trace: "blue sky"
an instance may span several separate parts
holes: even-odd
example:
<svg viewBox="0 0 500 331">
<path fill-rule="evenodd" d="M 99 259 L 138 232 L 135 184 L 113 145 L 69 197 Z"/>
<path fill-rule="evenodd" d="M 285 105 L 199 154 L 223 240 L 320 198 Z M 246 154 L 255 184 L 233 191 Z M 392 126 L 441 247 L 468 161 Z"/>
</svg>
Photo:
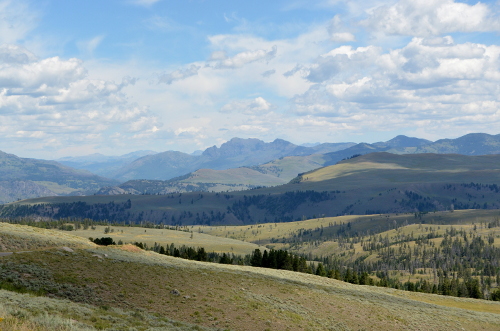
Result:
<svg viewBox="0 0 500 331">
<path fill-rule="evenodd" d="M 472 132 L 500 133 L 500 5 L 499 1 L 463 2 L 449 0 L 353 1 L 329 0 L 307 1 L 204 1 L 132 0 L 82 1 L 46 0 L 42 1 L 0 0 L 0 150 L 26 157 L 49 158 L 97 153 L 116 155 L 142 149 L 192 151 L 220 144 L 234 137 L 253 137 L 268 141 L 280 138 L 299 144 L 317 142 L 373 142 L 387 140 L 399 134 L 431 139 L 453 138 Z"/>
</svg>

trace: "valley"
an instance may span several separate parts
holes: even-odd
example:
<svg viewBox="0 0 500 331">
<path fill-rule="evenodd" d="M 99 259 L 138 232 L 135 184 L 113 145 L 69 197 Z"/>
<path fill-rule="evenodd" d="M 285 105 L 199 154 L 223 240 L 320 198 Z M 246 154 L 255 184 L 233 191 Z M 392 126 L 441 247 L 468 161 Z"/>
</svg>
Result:
<svg viewBox="0 0 500 331">
<path fill-rule="evenodd" d="M 212 158 L 211 168 L 197 169 L 174 178 L 159 179 L 150 178 L 132 179 L 121 184 L 111 180 L 97 190 L 99 177 L 54 163 L 10 157 L 20 165 L 11 179 L 26 177 L 50 191 L 39 191 L 43 196 L 11 202 L 0 206 L 0 254 L 0 278 L 0 325 L 16 331 L 23 324 L 28 329 L 51 330 L 68 324 L 67 330 L 176 328 L 180 330 L 202 329 L 267 330 L 340 330 L 381 329 L 395 330 L 500 328 L 500 156 L 493 153 L 497 136 L 471 135 L 466 138 L 483 139 L 483 155 L 417 153 L 424 148 L 460 148 L 466 154 L 469 145 L 460 140 L 432 142 L 399 136 L 385 143 L 334 145 L 323 144 L 315 147 L 299 147 L 280 140 L 263 144 L 256 140 L 233 140 L 225 145 L 208 149 L 201 156 L 182 154 L 182 162 Z M 189 170 L 188 164 L 172 163 L 174 151 L 166 154 L 143 151 L 137 162 L 146 167 L 157 167 L 152 160 L 157 157 L 179 169 Z M 95 156 L 96 163 L 86 158 L 71 160 L 81 165 L 100 167 L 123 165 L 133 172 L 128 158 L 111 159 Z M 263 148 L 261 159 L 276 157 L 252 166 L 249 150 Z M 94 182 L 92 191 L 87 180 L 80 180 L 81 191 L 73 191 L 77 173 L 83 175 Z M 25 309 L 23 318 L 18 317 L 14 308 L 20 301 Z M 54 316 L 51 321 L 41 318 L 37 311 Z M 68 309 L 56 311 L 65 302 Z"/>
</svg>

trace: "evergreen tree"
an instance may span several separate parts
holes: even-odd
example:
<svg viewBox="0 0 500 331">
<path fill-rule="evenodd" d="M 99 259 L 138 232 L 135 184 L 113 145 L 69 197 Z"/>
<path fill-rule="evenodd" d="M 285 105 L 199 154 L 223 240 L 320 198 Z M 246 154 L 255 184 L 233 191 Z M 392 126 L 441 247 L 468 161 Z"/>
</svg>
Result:
<svg viewBox="0 0 500 331">
<path fill-rule="evenodd" d="M 315 274 L 319 276 L 324 276 L 322 277 L 326 276 L 326 271 L 322 263 L 318 263 L 317 267 L 316 268 Z"/>
<path fill-rule="evenodd" d="M 262 254 L 260 250 L 261 249 L 255 249 L 252 255 L 250 262 L 251 265 L 255 267 L 261 267 L 262 265 Z"/>
</svg>

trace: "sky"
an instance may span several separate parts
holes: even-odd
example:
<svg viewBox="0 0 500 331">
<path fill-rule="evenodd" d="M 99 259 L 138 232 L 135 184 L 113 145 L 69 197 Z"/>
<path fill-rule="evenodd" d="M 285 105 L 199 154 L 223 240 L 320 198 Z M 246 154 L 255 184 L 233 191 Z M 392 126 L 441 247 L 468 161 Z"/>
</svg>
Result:
<svg viewBox="0 0 500 331">
<path fill-rule="evenodd" d="M 287 0 L 262 1 L 182 0 L 0 0 L 0 150 L 20 156 L 46 159 L 93 154 L 119 155 L 139 150 L 192 152 L 223 143 L 234 137 L 261 139 L 268 142 L 278 138 L 298 144 L 322 142 L 369 142 L 386 141 L 400 134 L 432 140 L 457 137 L 474 132 L 500 134 L 500 1 L 404 0 L 397 1 Z"/>
</svg>

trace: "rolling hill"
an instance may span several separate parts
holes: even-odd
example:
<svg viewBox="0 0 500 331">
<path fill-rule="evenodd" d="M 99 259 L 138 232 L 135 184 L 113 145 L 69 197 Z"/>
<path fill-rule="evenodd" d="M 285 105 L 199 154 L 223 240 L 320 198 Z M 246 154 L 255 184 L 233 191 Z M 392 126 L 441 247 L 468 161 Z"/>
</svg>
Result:
<svg viewBox="0 0 500 331">
<path fill-rule="evenodd" d="M 59 236 L 60 232 L 42 229 L 30 230 L 26 227 L 0 223 L 0 239 L 9 238 L 9 242 L 29 244 L 31 239 L 48 245 L 37 250 L 0 257 L 0 265 L 7 266 L 8 273 L 0 273 L 2 287 L 10 287 L 10 291 L 0 290 L 0 311 L 4 320 L 0 321 L 2 328 L 16 329 L 15 323 L 30 323 L 31 329 L 54 330 L 56 325 L 79 330 L 146 329 L 150 328 L 180 330 L 206 329 L 261 330 L 351 330 L 360 329 L 383 330 L 423 330 L 475 329 L 494 330 L 500 329 L 500 304 L 492 301 L 449 297 L 370 286 L 355 285 L 324 277 L 290 271 L 191 261 L 142 250 L 130 245 L 99 247 L 81 238 L 69 235 Z M 12 293 L 13 289 L 28 294 Z M 49 323 L 45 313 L 53 317 Z M 4 249 L 16 250 L 11 246 Z"/>
<path fill-rule="evenodd" d="M 95 194 L 103 195 L 130 194 L 166 194 L 175 192 L 180 193 L 197 191 L 200 192 L 221 192 L 238 191 L 260 187 L 281 185 L 287 183 L 297 175 L 297 174 L 321 167 L 324 162 L 324 157 L 320 153 L 306 156 L 290 156 L 277 159 L 268 163 L 256 166 L 235 168 L 223 170 L 204 169 L 200 169 L 186 175 L 174 178 L 167 181 L 142 179 L 138 180 L 131 180 L 117 186 L 111 187 L 104 187 Z"/>
<path fill-rule="evenodd" d="M 119 222 L 149 222 L 177 225 L 197 224 L 202 225 L 232 224 L 236 225 L 272 222 L 287 222 L 313 218 L 320 216 L 359 215 L 389 213 L 415 213 L 457 209 L 500 209 L 500 155 L 469 156 L 448 154 L 417 154 L 399 155 L 388 153 L 373 153 L 345 160 L 337 164 L 304 173 L 287 184 L 273 187 L 226 193 L 192 192 L 161 195 L 129 195 L 73 197 L 51 197 L 25 200 L 0 207 L 0 216 L 9 217 L 36 215 L 50 217 L 75 217 L 112 220 Z"/>
<path fill-rule="evenodd" d="M 220 192 L 249 189 L 261 186 L 274 186 L 286 183 L 297 174 L 324 166 L 334 165 L 341 161 L 354 155 L 362 155 L 377 152 L 386 152 L 396 154 L 414 154 L 425 153 L 475 155 L 497 154 L 500 143 L 500 136 L 477 133 L 466 135 L 456 139 L 445 139 L 434 142 L 428 140 L 400 135 L 390 140 L 371 144 L 361 143 L 320 144 L 313 147 L 297 146 L 282 140 L 266 143 L 256 139 L 241 139 L 235 138 L 218 148 L 214 146 L 197 156 L 176 152 L 166 152 L 140 159 L 120 170 L 120 178 L 135 178 L 117 187 L 106 188 L 98 193 L 103 194 L 141 194 L 145 193 L 162 194 L 175 192 L 208 191 Z M 273 161 L 261 165 L 262 161 L 277 158 Z M 179 176 L 164 181 L 160 180 L 174 175 Z M 198 169 L 186 174 L 188 169 Z M 282 155 L 294 155 L 286 158 Z"/>
<path fill-rule="evenodd" d="M 0 203 L 4 203 L 26 198 L 55 195 L 77 195 L 92 194 L 104 185 L 114 185 L 116 181 L 97 176 L 87 171 L 74 169 L 56 162 L 18 157 L 12 154 L 5 153 L 0 151 Z"/>
</svg>

